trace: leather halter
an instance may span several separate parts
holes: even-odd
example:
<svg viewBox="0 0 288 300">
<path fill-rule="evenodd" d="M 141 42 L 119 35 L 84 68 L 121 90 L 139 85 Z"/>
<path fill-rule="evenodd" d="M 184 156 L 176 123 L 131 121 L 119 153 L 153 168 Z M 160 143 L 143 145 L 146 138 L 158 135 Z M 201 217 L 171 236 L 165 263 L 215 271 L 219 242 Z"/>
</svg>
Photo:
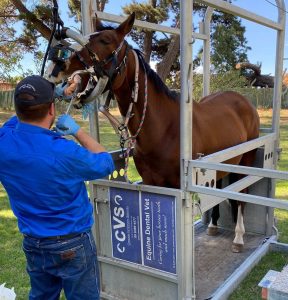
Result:
<svg viewBox="0 0 288 300">
<path fill-rule="evenodd" d="M 123 67 L 126 67 L 126 63 L 130 47 L 124 39 L 117 48 L 106 58 L 104 60 L 100 60 L 97 54 L 92 50 L 87 45 L 85 46 L 88 51 L 93 64 L 94 71 L 97 77 L 101 77 L 106 76 L 109 78 L 110 85 L 112 86 L 112 84 L 115 78 L 118 74 L 122 72 Z M 118 65 L 118 56 L 124 44 L 126 45 L 126 48 L 124 57 L 120 63 Z M 104 68 L 108 63 L 112 63 L 109 69 L 108 70 Z"/>
</svg>

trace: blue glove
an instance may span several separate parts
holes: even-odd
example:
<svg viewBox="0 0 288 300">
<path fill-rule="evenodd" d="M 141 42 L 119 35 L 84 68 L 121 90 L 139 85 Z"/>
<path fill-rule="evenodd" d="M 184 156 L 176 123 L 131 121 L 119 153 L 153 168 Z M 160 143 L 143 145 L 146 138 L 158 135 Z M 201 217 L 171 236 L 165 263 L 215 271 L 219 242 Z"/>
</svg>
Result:
<svg viewBox="0 0 288 300">
<path fill-rule="evenodd" d="M 79 131 L 80 127 L 70 115 L 66 114 L 64 114 L 59 117 L 56 123 L 56 132 L 60 133 L 62 135 L 71 135 L 75 136 L 78 131 Z"/>
<path fill-rule="evenodd" d="M 59 100 L 63 100 L 67 102 L 71 101 L 72 95 L 69 96 L 64 93 L 65 90 L 68 86 L 68 84 L 59 84 L 57 85 L 56 86 L 54 90 L 54 98 L 58 98 Z"/>
</svg>

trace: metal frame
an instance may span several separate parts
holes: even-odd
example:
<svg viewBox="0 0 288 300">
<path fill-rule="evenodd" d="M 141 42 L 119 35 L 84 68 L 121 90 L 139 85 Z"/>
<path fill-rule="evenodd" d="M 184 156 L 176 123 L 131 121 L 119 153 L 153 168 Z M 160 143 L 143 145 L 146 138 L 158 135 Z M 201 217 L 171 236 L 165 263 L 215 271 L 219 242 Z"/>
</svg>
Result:
<svg viewBox="0 0 288 300">
<path fill-rule="evenodd" d="M 153 279 L 155 283 L 158 283 L 163 286 L 167 282 L 167 291 L 163 291 L 163 296 L 161 299 L 168 299 L 171 294 L 171 284 L 175 287 L 174 289 L 177 294 L 178 299 L 183 299 L 182 289 L 177 289 L 177 286 L 181 286 L 183 279 L 182 273 L 185 266 L 184 253 L 184 229 L 182 205 L 183 194 L 181 190 L 173 189 L 164 189 L 159 187 L 155 187 L 143 185 L 132 185 L 128 183 L 104 180 L 91 181 L 92 186 L 92 190 L 94 197 L 93 201 L 95 222 L 94 233 L 96 240 L 98 255 L 98 259 L 100 263 L 100 270 L 104 268 L 109 273 L 109 266 L 114 266 L 115 268 L 114 273 L 118 269 L 124 269 L 126 280 L 137 275 L 144 278 L 147 276 Z M 109 208 L 109 189 L 111 187 L 143 192 L 148 192 L 163 195 L 169 195 L 176 198 L 176 220 L 177 258 L 177 274 L 171 274 L 147 267 L 115 259 L 111 255 L 111 241 L 106 240 L 103 244 L 103 240 L 112 235 L 109 221 L 107 221 L 107 211 Z M 109 293 L 101 291 L 101 298 L 106 299 L 119 299 Z M 104 284 L 106 290 L 109 290 L 109 282 L 105 281 Z M 103 234 L 99 233 L 104 230 L 106 232 L 105 238 L 103 238 Z M 125 282 L 119 285 L 119 289 L 123 288 Z M 145 286 L 143 281 L 141 285 Z M 143 299 L 139 295 L 139 299 Z"/>
<path fill-rule="evenodd" d="M 177 215 L 179 216 L 181 243 L 178 254 L 181 253 L 180 272 L 176 278 L 168 278 L 168 281 L 178 282 L 178 299 L 195 299 L 194 246 L 194 237 L 193 214 L 196 210 L 197 203 L 194 193 L 213 195 L 215 200 L 214 205 L 228 198 L 274 207 L 288 208 L 287 203 L 263 197 L 239 194 L 238 191 L 265 177 L 287 179 L 287 173 L 269 170 L 276 166 L 279 142 L 279 131 L 281 88 L 281 80 L 283 67 L 285 20 L 285 6 L 283 0 L 275 0 L 278 6 L 278 23 L 223 1 L 219 0 L 197 0 L 208 6 L 205 17 L 205 21 L 202 25 L 199 33 L 193 32 L 192 20 L 193 0 L 181 2 L 181 30 L 139 21 L 135 21 L 135 26 L 152 30 L 161 31 L 173 34 L 180 34 L 181 52 L 181 163 L 181 190 L 179 198 L 183 200 L 179 206 Z M 205 157 L 200 160 L 192 161 L 192 143 L 191 136 L 193 105 L 192 97 L 193 77 L 192 47 L 194 37 L 204 41 L 204 82 L 203 95 L 209 94 L 210 74 L 210 21 L 214 8 L 233 14 L 273 29 L 277 31 L 277 41 L 275 71 L 275 83 L 273 99 L 273 116 L 271 134 L 260 138 Z M 232 170 L 250 175 L 246 178 L 222 190 L 217 190 L 211 187 L 205 187 L 196 185 L 195 174 L 204 170 L 213 178 L 216 170 Z M 248 168 L 233 166 L 233 167 L 221 164 L 226 159 L 259 147 L 264 147 L 264 156 L 266 151 L 273 154 L 273 159 L 266 162 L 265 169 Z M 96 11 L 96 3 L 92 0 L 81 0 L 83 27 L 83 33 L 87 35 L 93 31 L 93 18 Z M 102 189 L 109 186 L 119 186 L 123 188 L 148 190 L 171 195 L 171 189 L 130 185 L 108 181 L 97 181 L 90 184 L 92 194 L 98 188 Z M 90 117 L 90 124 L 91 133 L 99 140 L 98 118 L 97 113 L 92 113 Z M 98 17 L 104 20 L 120 23 L 125 18 L 105 13 L 97 12 Z M 213 299 L 225 299 L 236 285 L 230 285 L 227 292 L 227 284 L 224 292 L 220 290 L 215 294 Z M 100 263 L 113 264 L 119 264 L 107 257 L 99 256 Z M 251 259 L 242 270 L 243 276 L 255 261 Z M 106 202 L 95 198 L 95 207 Z M 108 299 L 117 299 L 104 293 L 103 298 Z M 123 268 L 130 269 L 130 264 L 122 263 Z M 162 274 L 152 272 L 154 277 L 162 277 Z M 139 271 L 145 273 L 150 271 L 137 267 Z"/>
</svg>

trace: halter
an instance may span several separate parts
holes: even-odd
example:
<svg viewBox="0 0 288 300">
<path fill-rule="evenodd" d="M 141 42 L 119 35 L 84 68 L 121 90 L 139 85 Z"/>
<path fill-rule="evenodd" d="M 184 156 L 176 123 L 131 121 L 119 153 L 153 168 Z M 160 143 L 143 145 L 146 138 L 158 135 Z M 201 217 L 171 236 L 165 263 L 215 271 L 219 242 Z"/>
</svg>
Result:
<svg viewBox="0 0 288 300">
<path fill-rule="evenodd" d="M 103 77 L 105 74 L 109 79 L 109 81 L 113 81 L 119 72 L 121 72 L 122 65 L 126 65 L 127 55 L 130 47 L 124 39 L 120 44 L 117 49 L 116 49 L 105 59 L 100 61 L 100 60 L 97 54 L 88 47 L 87 45 L 85 46 L 88 51 L 91 58 L 93 62 L 94 71 L 98 77 Z M 118 56 L 125 42 L 126 46 L 127 44 L 125 55 L 121 63 L 118 66 Z M 105 66 L 111 62 L 112 63 L 110 68 L 107 70 L 104 69 Z"/>
<path fill-rule="evenodd" d="M 125 159 L 124 177 L 127 182 L 129 182 L 127 174 L 129 162 L 129 155 L 134 146 L 135 146 L 136 140 L 142 128 L 145 119 L 147 108 L 148 101 L 147 84 L 147 74 L 144 62 L 142 57 L 139 58 L 141 62 L 144 70 L 144 87 L 145 85 L 144 94 L 144 103 L 142 115 L 138 128 L 135 134 L 131 135 L 128 130 L 128 123 L 133 115 L 132 111 L 134 104 L 136 104 L 138 100 L 139 86 L 138 80 L 139 76 L 139 60 L 138 56 L 135 51 L 131 49 L 135 59 L 135 67 L 134 84 L 134 88 L 131 95 L 131 101 L 128 108 L 126 115 L 122 123 L 119 122 L 115 117 L 110 114 L 109 109 L 109 103 L 103 106 L 99 107 L 99 111 L 103 113 L 107 118 L 110 122 L 115 131 L 120 137 L 120 146 L 122 150 L 122 154 Z M 117 74 L 119 74 L 119 70 L 123 67 L 122 66 L 123 61 L 125 61 L 125 67 L 128 53 L 127 47 L 125 56 L 121 63 L 115 70 L 117 70 Z M 127 143 L 127 147 L 124 151 L 126 143 Z"/>
</svg>

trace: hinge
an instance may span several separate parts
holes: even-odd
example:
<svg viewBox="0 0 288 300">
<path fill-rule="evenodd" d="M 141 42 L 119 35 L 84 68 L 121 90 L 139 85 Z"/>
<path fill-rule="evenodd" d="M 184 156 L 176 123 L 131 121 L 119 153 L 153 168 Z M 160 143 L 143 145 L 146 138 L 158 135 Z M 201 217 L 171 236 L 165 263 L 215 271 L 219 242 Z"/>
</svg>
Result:
<svg viewBox="0 0 288 300">
<path fill-rule="evenodd" d="M 98 215 L 99 214 L 98 209 L 98 203 L 102 203 L 105 204 L 109 202 L 108 198 L 94 198 L 95 207 L 95 211 Z"/>
</svg>

